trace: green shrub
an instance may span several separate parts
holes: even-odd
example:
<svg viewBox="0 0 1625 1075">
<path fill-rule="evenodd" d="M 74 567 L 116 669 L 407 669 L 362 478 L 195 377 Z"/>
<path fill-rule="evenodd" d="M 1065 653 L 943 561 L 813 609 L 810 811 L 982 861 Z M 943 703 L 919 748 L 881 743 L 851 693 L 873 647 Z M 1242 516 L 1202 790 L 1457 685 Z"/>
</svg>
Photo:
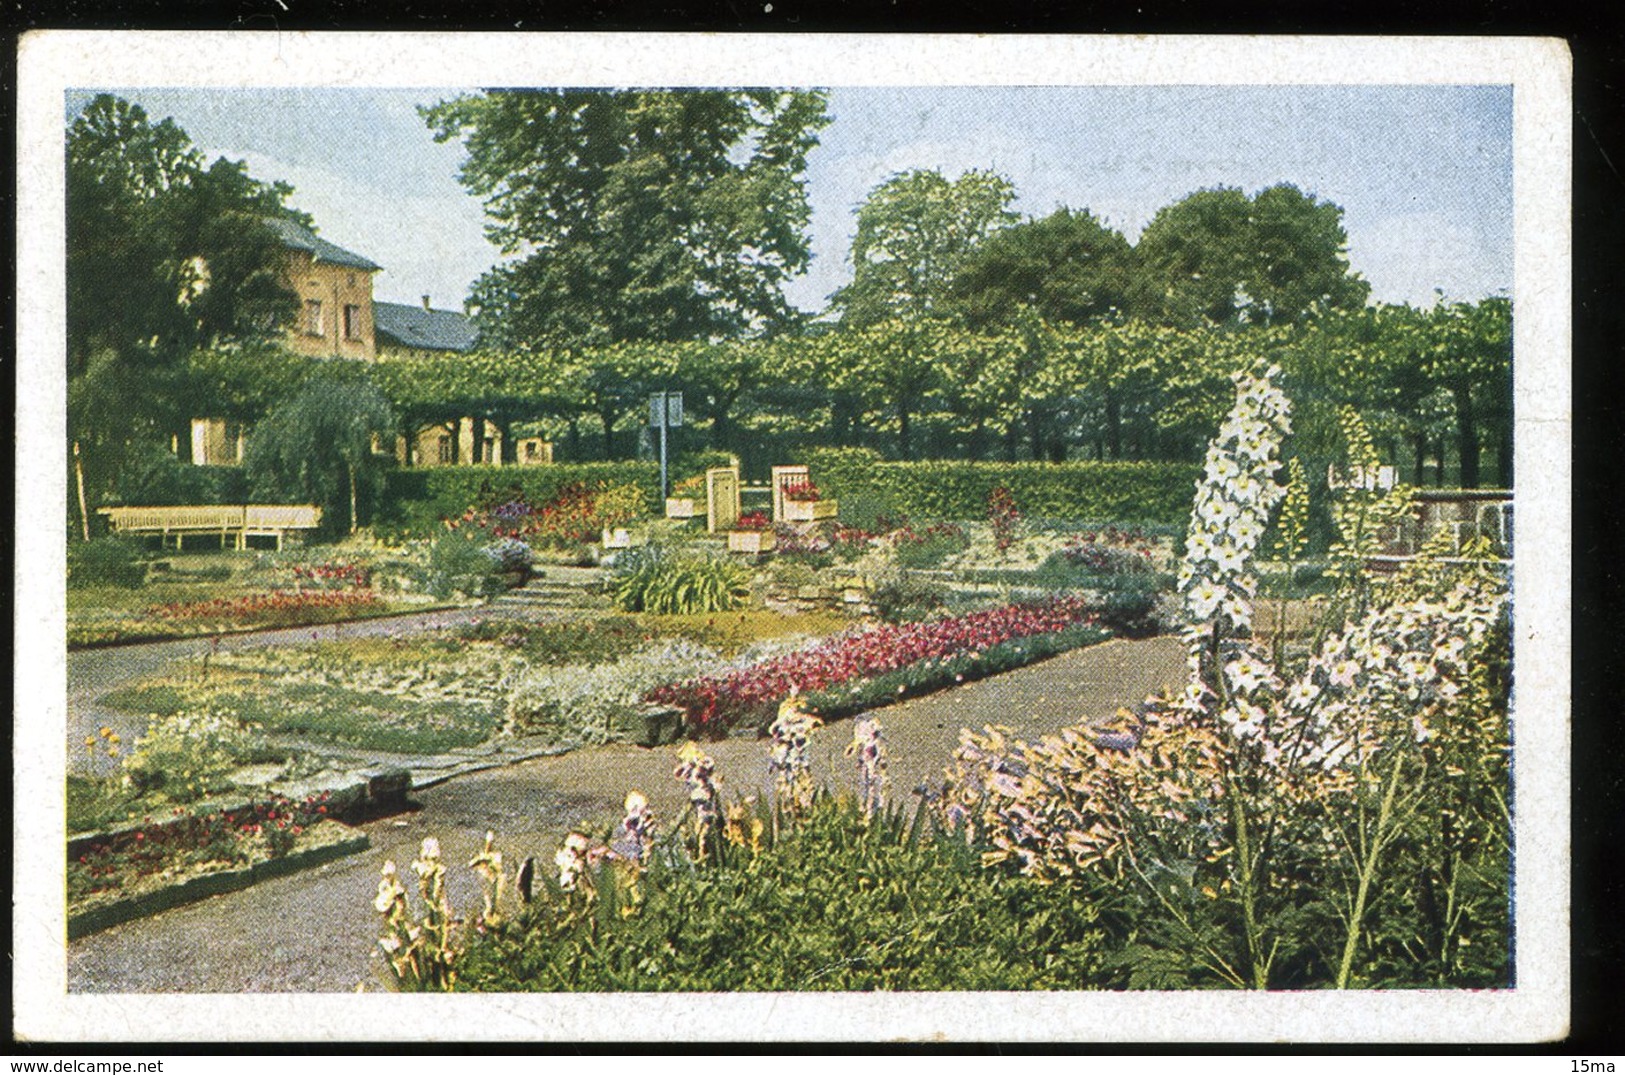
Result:
<svg viewBox="0 0 1625 1075">
<path fill-rule="evenodd" d="M 855 802 L 820 798 L 798 825 L 773 825 L 771 815 L 761 816 L 763 847 L 753 854 L 747 837 L 724 845 L 722 858 L 697 866 L 674 848 L 657 847 L 652 868 L 639 880 L 637 905 L 612 867 L 597 872 L 597 900 L 589 909 L 546 877 L 548 891 L 524 915 L 472 942 L 460 965 L 458 988 L 474 991 L 785 991 L 1082 989 L 1098 984 L 1104 941 L 1093 899 L 1079 886 L 1043 885 L 980 866 L 979 852 L 955 836 L 937 833 L 928 820 L 892 809 L 868 821 Z"/>
<path fill-rule="evenodd" d="M 252 752 L 253 744 L 250 732 L 231 712 L 215 710 L 200 712 L 181 712 L 153 719 L 146 734 L 137 741 L 131 754 L 123 762 L 123 776 L 130 787 L 139 793 L 160 792 L 175 802 L 191 802 L 228 785 L 225 778 Z"/>
<path fill-rule="evenodd" d="M 939 519 L 984 519 L 990 494 L 1000 486 L 1007 488 L 1025 516 L 1037 518 L 1106 520 L 1159 525 L 1182 525 L 1188 518 L 1198 468 L 1184 463 L 1079 461 L 1062 463 L 941 461 L 883 462 L 857 448 L 807 454 L 808 465 L 820 487 L 840 500 L 843 522 L 863 525 L 856 513 L 860 504 L 885 502 L 884 513 Z"/>
<path fill-rule="evenodd" d="M 750 570 L 739 563 L 700 552 L 676 551 L 657 545 L 648 545 L 621 553 L 610 575 L 609 588 L 616 606 L 624 611 L 682 615 L 726 611 L 739 607 L 749 599 Z"/>
<path fill-rule="evenodd" d="M 485 539 L 472 531 L 442 529 L 430 543 L 426 588 L 437 597 L 445 598 L 460 594 L 471 597 L 485 597 L 500 591 L 504 586 L 497 562 L 487 553 Z"/>
<path fill-rule="evenodd" d="M 132 506 L 243 504 L 249 500 L 248 484 L 243 468 L 238 466 L 196 465 L 185 462 L 164 448 L 154 447 L 142 452 L 120 473 L 117 497 L 119 503 Z"/>
<path fill-rule="evenodd" d="M 652 513 L 657 506 L 659 464 L 646 462 L 558 464 L 529 467 L 474 465 L 395 470 L 387 473 L 383 501 L 379 509 L 377 527 L 381 533 L 426 536 L 434 532 L 444 519 L 461 517 L 469 508 L 488 509 L 515 498 L 534 504 L 546 504 L 571 485 L 583 485 L 589 488 L 633 485 L 643 492 L 642 511 Z"/>
<path fill-rule="evenodd" d="M 697 477 L 703 482 L 706 471 L 713 468 L 723 468 L 736 466 L 740 459 L 733 453 L 713 448 L 687 449 L 678 453 L 669 462 L 669 477 L 674 485 L 678 480 Z M 702 486 L 700 497 L 704 495 Z"/>
<path fill-rule="evenodd" d="M 147 565 L 142 559 L 142 549 L 136 541 L 118 537 L 108 537 L 86 542 L 69 542 L 67 561 L 67 585 L 74 589 L 96 586 L 110 586 L 124 588 L 136 588 L 142 585 L 147 573 Z"/>
<path fill-rule="evenodd" d="M 520 735 L 550 734 L 565 741 L 605 742 L 617 737 L 640 708 L 643 696 L 658 686 L 688 678 L 715 667 L 721 657 L 716 651 L 682 640 L 651 644 L 610 664 L 562 666 L 535 670 L 521 677 L 510 697 L 504 731 Z"/>
</svg>

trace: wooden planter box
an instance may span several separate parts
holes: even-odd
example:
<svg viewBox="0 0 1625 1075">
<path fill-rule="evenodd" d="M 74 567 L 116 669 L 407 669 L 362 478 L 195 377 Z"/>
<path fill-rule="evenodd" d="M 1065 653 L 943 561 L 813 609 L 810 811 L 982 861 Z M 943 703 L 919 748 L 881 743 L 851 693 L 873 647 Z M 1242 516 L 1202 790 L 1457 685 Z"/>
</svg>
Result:
<svg viewBox="0 0 1625 1075">
<path fill-rule="evenodd" d="M 630 532 L 624 528 L 605 528 L 602 533 L 602 544 L 605 549 L 629 548 L 631 544 Z"/>
<path fill-rule="evenodd" d="M 783 505 L 785 522 L 814 522 L 836 518 L 838 514 L 838 501 L 833 499 L 813 501 L 794 501 L 786 500 Z"/>
<path fill-rule="evenodd" d="M 728 532 L 728 547 L 730 552 L 760 554 L 773 550 L 776 535 L 771 530 L 753 531 L 732 530 Z"/>
<path fill-rule="evenodd" d="M 666 498 L 665 503 L 665 509 L 666 517 L 672 519 L 693 519 L 697 514 L 696 499 L 683 497 L 685 498 Z"/>
</svg>

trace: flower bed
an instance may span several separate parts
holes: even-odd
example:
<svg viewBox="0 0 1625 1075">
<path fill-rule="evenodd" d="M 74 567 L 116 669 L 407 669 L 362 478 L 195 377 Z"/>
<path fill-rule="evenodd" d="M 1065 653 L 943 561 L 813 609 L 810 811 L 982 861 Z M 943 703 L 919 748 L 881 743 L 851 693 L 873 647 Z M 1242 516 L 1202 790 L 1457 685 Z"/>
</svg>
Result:
<svg viewBox="0 0 1625 1075">
<path fill-rule="evenodd" d="M 126 847 L 96 847 L 69 861 L 68 937 L 74 939 L 128 921 L 310 867 L 368 847 L 368 835 L 332 819 L 318 816 L 294 824 L 285 819 L 293 812 L 268 820 L 275 808 L 261 806 L 257 820 L 202 818 L 198 829 L 174 828 L 175 835 L 143 840 L 144 831 L 135 833 Z M 181 843 L 179 838 L 200 836 L 209 842 Z M 266 824 L 276 826 L 277 836 L 267 839 Z"/>
<path fill-rule="evenodd" d="M 318 625 L 447 607 L 447 603 L 424 597 L 382 597 L 372 590 L 315 590 L 304 592 L 263 592 L 129 608 L 80 604 L 71 608 L 66 640 L 70 648 L 77 648 L 194 637 L 245 631 Z"/>
<path fill-rule="evenodd" d="M 313 796 L 296 802 L 280 797 L 237 810 L 187 811 L 179 806 L 168 816 L 78 848 L 67 860 L 67 887 L 70 934 L 76 936 L 219 892 L 242 887 L 261 876 L 273 876 L 340 852 L 365 846 L 365 836 L 329 818 L 326 796 Z"/>
<path fill-rule="evenodd" d="M 716 733 L 736 724 L 764 724 L 781 700 L 797 691 L 845 700 L 848 705 L 868 697 L 851 689 L 854 683 L 919 665 L 917 686 L 942 682 L 931 671 L 944 672 L 949 682 L 975 668 L 990 650 L 1021 640 L 1057 634 L 1096 622 L 1092 607 L 1078 598 L 1060 598 L 1036 604 L 1010 606 L 934 621 L 876 628 L 840 636 L 802 651 L 717 675 L 702 676 L 654 690 L 647 700 L 683 708 L 688 724 L 699 733 Z M 1005 657 L 1027 656 L 1012 650 Z M 1108 633 L 1099 628 L 1097 641 Z M 923 662 L 938 662 L 933 670 Z"/>
<path fill-rule="evenodd" d="M 546 503 L 534 504 L 521 495 L 487 507 L 469 507 L 461 517 L 446 520 L 445 525 L 452 529 L 468 527 L 497 539 L 510 538 L 555 547 L 591 543 L 603 530 L 623 527 L 644 513 L 644 494 L 633 485 L 601 485 L 595 489 L 575 482 L 560 488 Z"/>
<path fill-rule="evenodd" d="M 153 606 L 145 614 L 158 620 L 203 621 L 229 623 L 252 621 L 276 621 L 286 617 L 297 617 L 314 610 L 342 610 L 369 609 L 381 603 L 378 595 L 370 590 L 350 590 L 346 591 L 315 591 L 292 593 L 265 593 L 219 598 L 207 601 Z"/>
</svg>

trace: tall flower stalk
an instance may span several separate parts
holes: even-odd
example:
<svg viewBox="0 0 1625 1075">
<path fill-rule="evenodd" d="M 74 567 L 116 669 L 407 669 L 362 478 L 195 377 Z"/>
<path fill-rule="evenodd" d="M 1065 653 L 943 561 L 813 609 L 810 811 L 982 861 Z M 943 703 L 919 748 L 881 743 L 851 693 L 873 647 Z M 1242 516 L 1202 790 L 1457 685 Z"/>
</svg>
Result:
<svg viewBox="0 0 1625 1075">
<path fill-rule="evenodd" d="M 883 807 L 887 779 L 888 758 L 879 717 L 864 715 L 854 720 L 853 739 L 845 750 L 845 756 L 856 758 L 859 798 L 866 818 L 870 818 Z"/>
<path fill-rule="evenodd" d="M 804 813 L 812 804 L 815 786 L 811 771 L 809 748 L 811 733 L 822 724 L 821 720 L 805 708 L 805 699 L 793 693 L 780 704 L 778 715 L 770 729 L 769 769 L 774 780 L 779 806 L 794 815 Z"/>
<path fill-rule="evenodd" d="M 418 879 L 419 895 L 424 908 L 421 918 L 414 915 L 394 862 L 386 860 L 374 902 L 375 909 L 384 916 L 385 935 L 378 941 L 398 988 L 408 991 L 450 991 L 456 983 L 456 962 L 460 952 L 453 935 L 455 923 L 445 889 L 445 870 L 438 841 L 431 836 L 423 841 L 419 855 L 410 866 Z"/>
<path fill-rule="evenodd" d="M 689 796 L 689 813 L 693 823 L 696 856 L 703 860 L 716 843 L 722 820 L 721 797 L 713 759 L 691 740 L 678 750 L 678 762 L 673 771 L 673 776 L 687 785 Z"/>
<path fill-rule="evenodd" d="M 1032 743 L 1011 742 L 1005 729 L 963 734 L 945 812 L 987 842 L 986 862 L 1011 862 L 1034 876 L 1057 878 L 1088 872 L 1125 882 L 1155 909 L 1145 926 L 1168 932 L 1191 966 L 1236 987 L 1265 988 L 1314 975 L 1351 988 L 1398 960 L 1427 958 L 1441 982 L 1476 958 L 1467 931 L 1499 929 L 1494 879 L 1504 868 L 1510 822 L 1504 800 L 1506 735 L 1504 690 L 1488 672 L 1505 638 L 1506 585 L 1495 573 L 1418 559 L 1305 654 L 1287 662 L 1252 638 L 1253 552 L 1283 491 L 1275 477 L 1278 446 L 1289 428 L 1287 403 L 1269 383 L 1273 372 L 1238 377 L 1236 404 L 1206 456 L 1180 578 L 1187 613 L 1190 677 L 1182 693 L 1149 700 L 1118 735 L 1077 727 Z M 1363 545 L 1349 544 L 1349 561 L 1367 592 Z M 1366 543 L 1377 535 L 1369 509 L 1359 522 Z M 1334 924 L 1336 943 L 1323 943 L 1314 923 Z M 1371 912 L 1380 903 L 1394 923 L 1371 924 Z M 1367 506 L 1389 498 L 1360 487 Z M 1361 479 L 1378 473 L 1374 458 L 1364 460 Z M 1290 517 L 1282 530 L 1290 547 L 1296 527 Z M 1496 964 L 1477 957 L 1476 974 Z"/>
</svg>

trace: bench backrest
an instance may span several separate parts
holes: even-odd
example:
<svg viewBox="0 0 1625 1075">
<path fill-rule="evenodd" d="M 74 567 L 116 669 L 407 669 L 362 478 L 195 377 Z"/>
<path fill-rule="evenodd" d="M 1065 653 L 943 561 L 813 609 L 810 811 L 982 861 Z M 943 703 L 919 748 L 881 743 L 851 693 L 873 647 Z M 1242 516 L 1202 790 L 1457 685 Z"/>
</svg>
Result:
<svg viewBox="0 0 1625 1075">
<path fill-rule="evenodd" d="M 107 517 L 112 528 L 117 531 L 232 530 L 246 528 L 287 529 L 312 529 L 320 525 L 321 508 L 315 505 L 197 505 L 193 506 L 124 506 L 99 509 L 98 513 Z"/>
</svg>

